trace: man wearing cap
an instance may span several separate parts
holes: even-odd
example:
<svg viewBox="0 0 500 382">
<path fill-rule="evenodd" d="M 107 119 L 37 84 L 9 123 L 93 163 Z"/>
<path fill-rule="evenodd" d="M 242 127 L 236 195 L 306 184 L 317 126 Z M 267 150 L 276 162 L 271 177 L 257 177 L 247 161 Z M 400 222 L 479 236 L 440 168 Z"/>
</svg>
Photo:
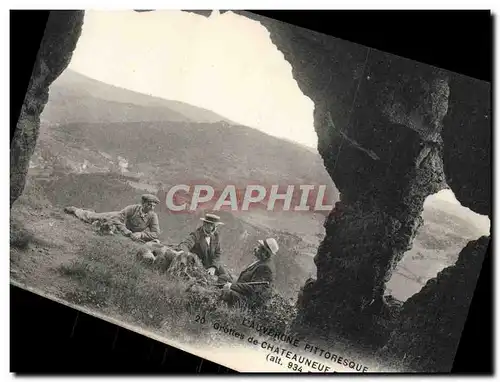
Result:
<svg viewBox="0 0 500 382">
<path fill-rule="evenodd" d="M 204 218 L 199 218 L 204 222 L 201 226 L 193 232 L 192 232 L 179 244 L 178 249 L 185 252 L 191 252 L 197 255 L 200 259 L 204 267 L 210 275 L 218 276 L 222 281 L 226 281 L 230 279 L 220 262 L 221 250 L 219 238 L 218 227 L 224 224 L 217 215 L 211 214 L 206 214 Z"/>
<path fill-rule="evenodd" d="M 123 223 L 123 229 L 122 231 L 125 236 L 129 236 L 133 240 L 146 242 L 158 239 L 160 233 L 159 220 L 157 215 L 154 211 L 155 206 L 161 202 L 155 195 L 149 194 L 144 194 L 141 197 L 142 204 L 137 204 L 129 205 L 119 212 L 120 219 Z"/>
<path fill-rule="evenodd" d="M 226 283 L 223 288 L 222 298 L 231 306 L 242 306 L 246 305 L 255 306 L 260 304 L 270 297 L 271 287 L 275 277 L 275 269 L 273 257 L 278 252 L 279 248 L 277 241 L 273 238 L 266 238 L 268 239 L 258 241 L 258 245 L 254 248 L 253 254 L 257 259 L 243 270 L 235 283 Z"/>
<path fill-rule="evenodd" d="M 141 196 L 142 203 L 130 205 L 120 211 L 114 212 L 97 213 L 93 211 L 81 209 L 74 207 L 65 207 L 65 212 L 73 214 L 82 220 L 88 223 L 92 223 L 96 221 L 108 221 L 115 225 L 120 232 L 135 241 L 139 241 L 148 242 L 153 240 L 157 240 L 160 233 L 159 222 L 157 214 L 153 211 L 155 206 L 161 201 L 155 195 L 145 194 Z"/>
</svg>

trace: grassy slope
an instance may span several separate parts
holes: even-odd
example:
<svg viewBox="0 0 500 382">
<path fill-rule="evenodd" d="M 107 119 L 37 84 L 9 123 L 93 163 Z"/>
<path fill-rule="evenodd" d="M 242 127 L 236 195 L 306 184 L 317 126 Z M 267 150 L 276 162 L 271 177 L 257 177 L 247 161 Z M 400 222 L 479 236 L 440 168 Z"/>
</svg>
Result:
<svg viewBox="0 0 500 382">
<path fill-rule="evenodd" d="M 203 344 L 221 346 L 228 337 L 222 333 L 215 333 L 194 321 L 195 314 L 206 314 L 214 322 L 237 328 L 244 317 L 249 318 L 249 311 L 230 310 L 218 300 L 217 291 L 201 290 L 186 291 L 187 284 L 180 280 L 170 277 L 137 263 L 134 258 L 139 245 L 122 236 L 106 237 L 96 235 L 88 225 L 69 215 L 62 213 L 60 206 L 52 204 L 51 199 L 58 203 L 50 193 L 46 194 L 43 188 L 31 178 L 25 193 L 13 206 L 11 220 L 11 278 L 21 284 L 40 289 L 49 294 L 69 302 L 164 335 L 169 339 L 196 346 Z M 258 313 L 256 318 L 270 328 L 283 332 L 294 314 L 294 307 L 277 299 L 272 305 Z M 256 335 L 252 330 L 247 329 L 247 335 Z M 115 179 L 107 182 L 118 183 Z"/>
<path fill-rule="evenodd" d="M 194 320 L 197 314 L 207 315 L 209 324 L 215 322 L 233 328 L 249 336 L 256 336 L 255 330 L 240 326 L 243 318 L 249 319 L 253 316 L 248 311 L 230 310 L 218 301 L 217 294 L 203 289 L 186 292 L 186 283 L 135 263 L 137 244 L 122 236 L 104 237 L 94 234 L 88 225 L 71 216 L 64 214 L 58 206 L 51 204 L 52 195 L 45 195 L 43 188 L 31 179 L 24 194 L 15 204 L 12 210 L 11 225 L 11 279 L 71 303 L 148 330 L 194 349 L 208 345 L 221 348 L 228 342 L 228 335 L 210 330 L 208 325 L 201 325 Z M 295 314 L 294 307 L 283 301 L 277 300 L 254 316 L 257 322 L 282 333 Z M 367 359 L 347 343 L 339 338 L 329 338 L 329 346 L 334 346 L 336 352 L 352 359 Z"/>
<path fill-rule="evenodd" d="M 243 219 L 236 217 L 229 213 L 220 213 L 226 224 L 221 229 L 221 244 L 223 251 L 223 261 L 235 276 L 244 266 L 253 261 L 251 251 L 257 240 L 263 237 L 274 236 L 280 241 L 281 248 L 280 253 L 276 258 L 277 270 L 277 287 L 283 295 L 290 298 L 295 297 L 298 289 L 310 275 L 313 267 L 312 257 L 306 255 L 304 260 L 299 252 L 304 246 L 300 237 L 268 227 L 263 227 L 248 223 Z M 41 189 L 38 194 L 43 194 L 53 207 L 61 210 L 64 206 L 73 205 L 94 209 L 99 212 L 115 210 L 119 210 L 128 204 L 137 202 L 142 192 L 128 185 L 125 179 L 119 175 L 101 174 L 83 174 L 79 175 L 64 175 L 57 179 L 36 183 Z M 160 224 L 162 228 L 161 241 L 167 243 L 177 244 L 182 238 L 199 225 L 201 214 L 197 213 L 174 214 L 165 212 L 159 212 Z M 31 200 L 35 195 L 27 196 Z"/>
</svg>

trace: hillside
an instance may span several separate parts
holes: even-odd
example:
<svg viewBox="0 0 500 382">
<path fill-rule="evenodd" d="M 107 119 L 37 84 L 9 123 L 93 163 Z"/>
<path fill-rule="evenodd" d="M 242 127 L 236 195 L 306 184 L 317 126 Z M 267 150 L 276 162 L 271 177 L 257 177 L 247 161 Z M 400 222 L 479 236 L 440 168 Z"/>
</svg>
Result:
<svg viewBox="0 0 500 382">
<path fill-rule="evenodd" d="M 315 214 L 300 215 L 283 213 L 266 214 L 256 211 L 234 214 L 223 212 L 219 213 L 226 224 L 220 231 L 225 263 L 233 273 L 237 274 L 240 269 L 251 261 L 251 249 L 259 238 L 270 236 L 278 238 L 281 248 L 280 255 L 276 258 L 277 268 L 277 288 L 286 297 L 295 298 L 299 288 L 307 278 L 316 276 L 313 260 L 318 244 L 324 235 L 320 218 Z M 57 173 L 45 180 L 39 177 L 31 176 L 25 193 L 17 204 L 12 216 L 23 225 L 33 226 L 32 231 L 50 240 L 52 235 L 58 235 L 57 231 L 51 232 L 46 222 L 43 227 L 37 223 L 38 215 L 45 219 L 60 212 L 64 206 L 75 205 L 93 209 L 100 212 L 120 209 L 127 204 L 135 202 L 143 191 L 131 186 L 127 178 L 117 174 L 106 173 L 98 174 L 69 174 Z M 406 253 L 388 284 L 388 293 L 392 293 L 398 299 L 405 300 L 419 290 L 429 278 L 433 277 L 443 268 L 454 263 L 460 251 L 468 241 L 488 232 L 465 220 L 460 221 L 456 216 L 465 215 L 470 218 L 471 214 L 464 208 L 458 205 L 445 206 L 451 211 L 446 212 L 437 208 L 442 202 L 428 203 L 423 215 L 424 224 L 418 233 L 411 250 Z M 161 240 L 166 243 L 175 244 L 198 225 L 202 212 L 176 214 L 158 211 L 162 231 Z M 85 224 L 81 223 L 79 230 L 84 230 Z"/>
<path fill-rule="evenodd" d="M 144 189 L 155 193 L 159 182 L 166 188 L 175 184 L 207 183 L 221 189 L 228 184 L 245 186 L 254 182 L 265 185 L 312 184 L 329 186 L 328 203 L 338 200 L 338 192 L 323 166 L 321 157 L 313 150 L 286 140 L 276 138 L 252 128 L 237 125 L 212 112 L 179 102 L 160 99 L 104 84 L 68 70 L 54 83 L 43 117 L 39 140 L 31 163 L 30 176 L 52 209 L 71 204 L 103 211 L 117 209 L 135 200 Z M 488 233 L 488 220 L 460 206 L 431 198 L 426 202 L 423 214 L 424 224 L 416 238 L 412 249 L 404 256 L 388 286 L 389 291 L 402 300 L 417 292 L 428 279 L 435 276 L 442 268 L 453 263 L 466 242 Z M 273 235 L 280 237 L 290 261 L 281 260 L 279 283 L 283 289 L 287 284 L 295 293 L 306 277 L 314 276 L 315 269 L 312 259 L 324 234 L 322 214 L 294 214 L 253 211 L 249 213 L 222 214 L 226 220 L 224 245 L 231 254 L 230 266 L 239 269 L 246 261 L 245 254 L 258 236 Z M 177 241 L 198 223 L 198 214 L 172 214 L 162 211 L 160 217 L 162 226 L 166 227 L 164 241 Z M 119 174 L 133 177 L 135 181 L 123 178 Z"/>
<path fill-rule="evenodd" d="M 120 235 L 110 237 L 96 234 L 88 225 L 69 215 L 63 213 L 57 205 L 52 205 L 50 199 L 57 203 L 65 203 L 67 199 L 56 199 L 66 195 L 59 190 L 44 196 L 44 190 L 50 190 L 51 186 L 41 185 L 30 179 L 26 191 L 13 206 L 11 220 L 10 279 L 15 285 L 29 289 L 46 297 L 54 298 L 87 313 L 109 319 L 113 322 L 141 329 L 162 337 L 174 345 L 191 346 L 195 350 L 201 347 L 215 349 L 227 344 L 233 349 L 233 342 L 228 342 L 228 334 L 211 329 L 211 325 L 201 325 L 193 319 L 200 313 L 224 327 L 235 327 L 247 336 L 255 336 L 255 330 L 241 325 L 242 320 L 254 318 L 278 333 L 285 332 L 295 314 L 294 303 L 296 296 L 290 296 L 292 300 L 275 297 L 268 306 L 254 313 L 237 309 L 229 309 L 217 298 L 220 293 L 216 288 L 194 288 L 192 284 L 178 275 L 166 274 L 136 261 L 135 255 L 140 245 Z M 82 175 L 71 175 L 62 183 L 51 185 L 56 187 L 72 185 L 74 189 L 68 188 L 68 193 L 84 199 L 86 193 L 98 191 L 94 200 L 100 203 L 115 202 L 116 198 L 109 198 L 108 192 L 117 192 L 124 197 L 133 191 L 110 174 L 86 174 Z M 289 278 L 297 268 L 286 237 L 278 237 L 285 250 L 276 257 L 278 289 L 284 289 L 285 293 L 295 292 L 291 286 L 295 281 Z M 355 359 L 360 357 L 352 347 L 340 338 L 332 338 L 339 352 Z M 228 266 L 239 257 L 241 251 L 233 252 L 225 245 L 224 260 Z M 244 243 L 249 247 L 255 244 L 255 236 L 251 235 Z M 237 239 L 230 228 L 224 235 L 226 239 Z M 245 264 L 250 260 L 246 257 L 240 257 Z M 199 221 L 193 215 L 191 225 Z M 230 225 L 235 221 L 225 216 Z M 102 199 L 100 190 L 105 190 Z"/>
<path fill-rule="evenodd" d="M 110 166 L 110 161 L 117 163 L 119 157 L 124 158 L 128 164 L 127 170 L 133 173 L 142 173 L 142 179 L 156 183 L 162 181 L 170 185 L 182 183 L 209 182 L 215 186 L 224 188 L 227 184 L 248 184 L 254 181 L 264 185 L 281 184 L 301 184 L 326 185 L 333 190 L 333 184 L 322 164 L 321 157 L 304 148 L 267 135 L 257 130 L 241 126 L 232 126 L 220 123 L 189 123 L 168 121 L 170 122 L 139 122 L 99 124 L 79 123 L 59 125 L 55 130 L 46 126 L 41 129 L 40 139 L 32 162 L 33 166 L 51 168 L 54 163 L 44 163 L 43 159 L 53 154 L 54 160 L 61 161 L 67 160 L 68 164 L 88 162 L 87 171 Z M 336 200 L 339 194 L 334 194 Z"/>
<path fill-rule="evenodd" d="M 237 125 L 217 114 L 207 110 L 180 102 L 161 99 L 105 84 L 67 69 L 54 83 L 50 90 L 49 101 L 43 113 L 40 137 L 32 163 L 32 169 L 41 170 L 55 168 L 62 171 L 85 172 L 121 171 L 125 169 L 139 175 L 143 181 L 156 183 L 162 181 L 170 184 L 182 182 L 190 184 L 199 181 L 218 183 L 222 185 L 255 181 L 271 185 L 279 179 L 281 184 L 326 184 L 331 190 L 328 200 L 338 200 L 338 193 L 329 177 L 317 152 L 289 141 L 276 138 L 251 128 Z"/>
<path fill-rule="evenodd" d="M 208 110 L 177 101 L 158 98 L 103 83 L 68 69 L 51 85 L 48 103 L 42 115 L 42 119 L 49 124 L 57 124 L 79 122 L 88 122 L 92 123 L 99 122 L 170 121 L 184 121 L 209 123 L 222 121 L 234 123 L 226 118 Z"/>
<path fill-rule="evenodd" d="M 100 212 L 119 210 L 125 206 L 138 201 L 142 191 L 131 187 L 123 176 L 111 174 L 66 174 L 46 180 L 30 177 L 25 193 L 16 204 L 12 218 L 24 227 L 37 226 L 37 219 L 44 219 L 48 216 L 61 215 L 64 207 L 70 205 L 82 206 Z M 222 260 L 235 277 L 243 267 L 253 261 L 252 250 L 260 238 L 273 236 L 278 240 L 281 248 L 279 256 L 275 258 L 277 271 L 276 280 L 276 287 L 285 297 L 294 298 L 303 282 L 315 273 L 312 258 L 302 252 L 311 245 L 303 242 L 302 238 L 292 232 L 288 232 L 268 226 L 253 224 L 240 216 L 221 211 L 219 214 L 226 224 L 220 229 L 223 254 Z M 177 244 L 201 223 L 199 218 L 203 216 L 202 210 L 196 212 L 179 214 L 158 212 L 162 232 L 160 238 L 163 243 Z M 75 223 L 80 230 L 91 230 L 84 222 Z M 45 232 L 44 237 L 50 241 L 52 235 L 58 236 L 58 232 Z M 39 233 L 34 229 L 34 234 Z"/>
</svg>

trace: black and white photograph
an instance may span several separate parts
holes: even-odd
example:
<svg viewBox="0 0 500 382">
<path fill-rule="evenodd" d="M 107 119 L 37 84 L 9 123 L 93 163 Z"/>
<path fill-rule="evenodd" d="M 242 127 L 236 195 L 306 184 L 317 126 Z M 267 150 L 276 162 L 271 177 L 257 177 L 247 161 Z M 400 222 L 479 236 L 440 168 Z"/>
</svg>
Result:
<svg viewBox="0 0 500 382">
<path fill-rule="evenodd" d="M 11 284 L 239 372 L 354 373 L 450 373 L 491 237 L 492 197 L 491 154 L 492 136 L 491 83 L 250 12 L 238 10 L 54 10 L 50 14 L 10 146 L 10 280 Z"/>
</svg>

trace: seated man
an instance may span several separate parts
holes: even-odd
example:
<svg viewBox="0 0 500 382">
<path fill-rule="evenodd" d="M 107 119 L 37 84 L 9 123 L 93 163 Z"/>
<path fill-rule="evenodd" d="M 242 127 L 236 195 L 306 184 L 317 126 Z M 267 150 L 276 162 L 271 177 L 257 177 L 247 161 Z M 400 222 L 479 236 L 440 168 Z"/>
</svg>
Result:
<svg viewBox="0 0 500 382">
<path fill-rule="evenodd" d="M 218 231 L 217 228 L 225 223 L 220 221 L 220 217 L 213 214 L 206 214 L 204 218 L 201 218 L 203 224 L 193 232 L 192 232 L 179 244 L 178 249 L 182 252 L 191 252 L 197 255 L 201 261 L 204 267 L 210 275 L 216 275 L 222 282 L 230 280 L 231 278 L 220 263 L 221 250 Z"/>
<path fill-rule="evenodd" d="M 114 225 L 124 235 L 129 237 L 133 240 L 146 242 L 153 241 L 158 241 L 158 237 L 160 233 L 158 215 L 154 212 L 154 208 L 160 201 L 155 195 L 145 194 L 141 196 L 142 203 L 130 205 L 120 211 L 99 213 L 89 210 L 80 209 L 75 207 L 66 207 L 63 211 L 73 214 L 83 221 L 90 223 L 97 221 L 106 221 Z"/>
<path fill-rule="evenodd" d="M 222 299 L 226 301 L 229 306 L 237 306 L 241 307 L 246 306 L 258 306 L 271 296 L 271 287 L 275 277 L 275 267 L 273 257 L 278 251 L 279 247 L 277 241 L 273 238 L 269 238 L 263 241 L 259 239 L 258 244 L 253 250 L 253 254 L 257 259 L 243 270 L 235 283 L 228 283 L 224 285 L 223 290 Z"/>
</svg>

